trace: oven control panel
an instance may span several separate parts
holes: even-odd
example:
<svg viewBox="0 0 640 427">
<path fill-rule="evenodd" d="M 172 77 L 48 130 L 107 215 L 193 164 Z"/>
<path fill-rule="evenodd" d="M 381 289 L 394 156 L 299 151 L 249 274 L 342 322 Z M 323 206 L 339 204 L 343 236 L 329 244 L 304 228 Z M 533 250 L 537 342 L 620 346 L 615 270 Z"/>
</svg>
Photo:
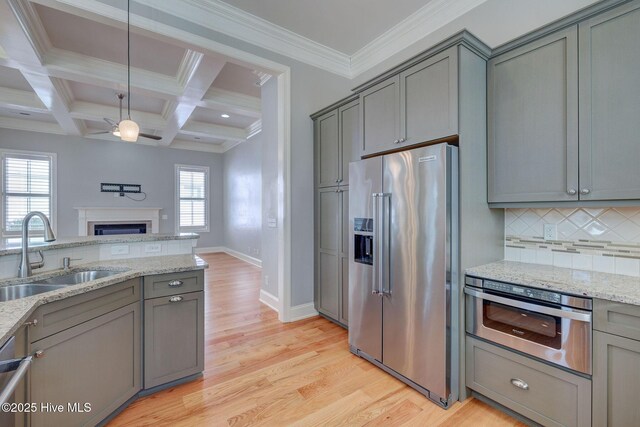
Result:
<svg viewBox="0 0 640 427">
<path fill-rule="evenodd" d="M 492 290 L 500 292 L 548 302 L 558 304 L 560 304 L 563 296 L 559 293 L 539 289 L 535 289 L 506 283 L 490 281 L 491 280 L 484 280 L 483 289 Z"/>
</svg>

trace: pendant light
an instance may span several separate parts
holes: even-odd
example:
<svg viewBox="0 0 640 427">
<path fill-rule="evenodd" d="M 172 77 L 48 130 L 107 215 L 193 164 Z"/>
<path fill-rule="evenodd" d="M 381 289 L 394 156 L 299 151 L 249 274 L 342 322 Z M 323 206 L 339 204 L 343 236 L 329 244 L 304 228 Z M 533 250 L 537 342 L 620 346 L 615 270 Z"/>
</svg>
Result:
<svg viewBox="0 0 640 427">
<path fill-rule="evenodd" d="M 121 140 L 128 142 L 136 142 L 140 131 L 138 124 L 131 119 L 130 112 L 131 89 L 130 78 L 131 67 L 130 62 L 130 0 L 127 0 L 127 80 L 127 119 L 120 121 L 118 125 Z"/>
</svg>

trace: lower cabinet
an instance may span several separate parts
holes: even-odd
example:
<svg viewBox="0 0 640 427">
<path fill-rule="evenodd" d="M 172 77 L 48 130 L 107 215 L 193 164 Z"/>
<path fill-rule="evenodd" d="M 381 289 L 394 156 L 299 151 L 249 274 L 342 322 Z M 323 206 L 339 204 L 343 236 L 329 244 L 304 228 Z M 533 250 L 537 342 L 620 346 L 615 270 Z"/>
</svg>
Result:
<svg viewBox="0 0 640 427">
<path fill-rule="evenodd" d="M 144 381 L 144 387 L 147 389 L 202 372 L 204 368 L 204 291 L 160 297 L 145 300 L 144 341 L 145 348 Z"/>
<path fill-rule="evenodd" d="M 466 368 L 467 386 L 482 395 L 536 422 L 546 426 L 591 426 L 591 381 L 586 378 L 540 362 L 477 339 L 467 336 L 466 341 Z M 594 423 L 594 427 L 607 425 Z"/>
<path fill-rule="evenodd" d="M 38 411 L 31 413 L 30 422 L 31 427 L 55 426 L 96 425 L 141 390 L 141 371 L 140 302 L 136 302 L 32 343 L 31 348 L 33 352 L 40 351 L 42 356 L 33 360 L 29 376 L 30 401 L 39 405 Z M 62 410 L 55 411 L 55 405 L 62 405 Z M 49 405 L 44 410 L 41 405 Z"/>
<path fill-rule="evenodd" d="M 632 305 L 599 300 L 594 300 L 593 394 L 593 426 L 623 427 L 640 425 L 640 406 L 639 402 L 640 390 L 640 307 Z"/>
</svg>

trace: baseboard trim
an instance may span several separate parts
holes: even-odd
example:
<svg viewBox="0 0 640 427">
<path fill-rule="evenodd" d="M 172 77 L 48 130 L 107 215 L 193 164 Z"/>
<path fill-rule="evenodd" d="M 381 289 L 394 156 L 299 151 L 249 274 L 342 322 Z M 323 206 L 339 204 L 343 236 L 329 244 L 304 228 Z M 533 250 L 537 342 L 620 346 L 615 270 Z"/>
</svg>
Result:
<svg viewBox="0 0 640 427">
<path fill-rule="evenodd" d="M 260 291 L 260 295 L 259 300 L 261 302 L 276 312 L 276 313 L 280 311 L 278 310 L 279 304 L 279 299 L 272 294 L 266 291 L 261 289 Z"/>
<path fill-rule="evenodd" d="M 314 303 L 306 303 L 308 304 L 303 304 L 291 307 L 289 312 L 290 316 L 290 321 L 292 322 L 305 319 L 311 317 L 319 315 L 318 311 L 315 308 Z"/>
<path fill-rule="evenodd" d="M 262 261 L 259 259 L 231 249 L 226 247 L 209 247 L 195 248 L 195 254 L 217 253 L 226 253 L 229 255 L 244 261 L 253 265 L 257 267 L 262 268 Z"/>
</svg>

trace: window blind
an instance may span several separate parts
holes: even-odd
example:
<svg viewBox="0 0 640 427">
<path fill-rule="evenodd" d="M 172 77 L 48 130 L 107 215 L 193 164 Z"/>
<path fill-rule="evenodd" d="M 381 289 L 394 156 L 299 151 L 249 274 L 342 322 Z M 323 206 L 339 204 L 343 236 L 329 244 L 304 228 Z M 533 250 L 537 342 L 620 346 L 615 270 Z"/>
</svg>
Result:
<svg viewBox="0 0 640 427">
<path fill-rule="evenodd" d="M 20 233 L 22 221 L 26 214 L 32 211 L 41 211 L 51 220 L 52 204 L 52 157 L 43 155 L 3 153 L 2 159 L 3 163 L 3 231 L 5 235 L 16 235 Z M 30 229 L 42 231 L 44 226 L 40 218 L 34 218 L 30 224 Z"/>
<path fill-rule="evenodd" d="M 202 230 L 208 227 L 207 197 L 208 179 L 208 174 L 206 168 L 201 168 L 180 166 L 178 170 L 179 190 L 179 226 L 181 231 L 189 231 Z"/>
</svg>

